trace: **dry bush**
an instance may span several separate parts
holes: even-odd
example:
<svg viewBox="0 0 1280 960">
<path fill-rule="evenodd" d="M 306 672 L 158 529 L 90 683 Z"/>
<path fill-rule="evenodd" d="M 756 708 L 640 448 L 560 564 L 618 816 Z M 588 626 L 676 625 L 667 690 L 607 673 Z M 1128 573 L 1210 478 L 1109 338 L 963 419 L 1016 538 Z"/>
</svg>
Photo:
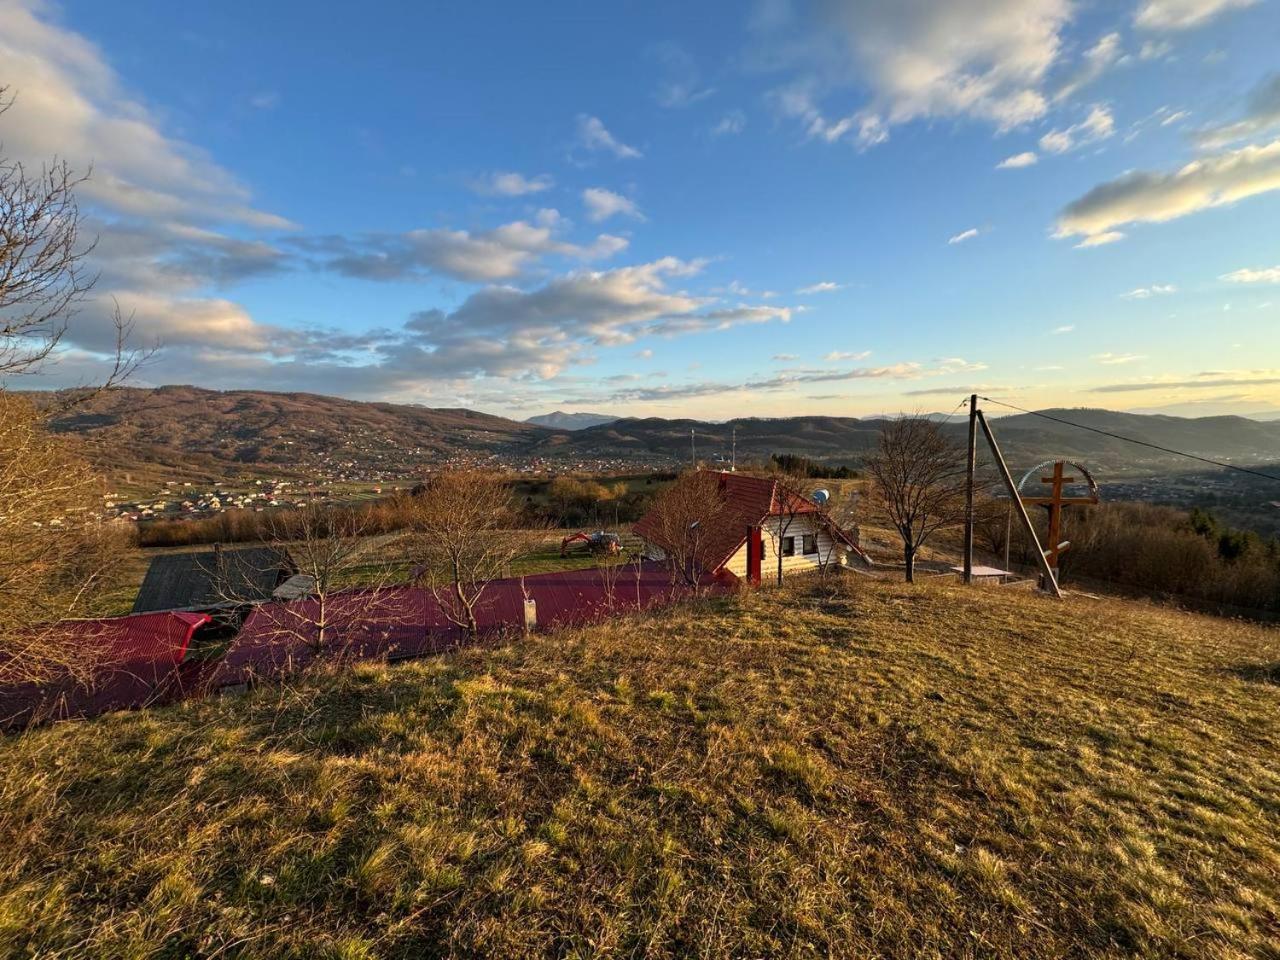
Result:
<svg viewBox="0 0 1280 960">
<path fill-rule="evenodd" d="M 1064 535 L 1073 545 L 1062 557 L 1063 578 L 1077 577 L 1117 584 L 1157 594 L 1185 597 L 1210 603 L 1263 611 L 1280 611 L 1280 561 L 1264 549 L 1252 550 L 1230 561 L 1220 554 L 1215 532 L 1212 539 L 1194 529 L 1188 513 L 1176 508 L 1133 503 L 1114 503 L 1085 508 L 1070 508 L 1064 512 Z M 1012 552 L 1015 560 L 1029 561 L 1032 549 L 1015 526 Z"/>
<path fill-rule="evenodd" d="M 95 591 L 109 584 L 119 566 L 120 554 L 129 548 L 123 531 L 103 522 L 94 511 L 102 492 L 101 482 L 82 461 L 69 452 L 65 444 L 45 431 L 43 419 L 28 401 L 0 391 L 0 683 L 40 682 L 67 670 L 78 676 L 90 674 L 95 666 L 88 651 L 52 622 L 86 613 Z"/>
</svg>

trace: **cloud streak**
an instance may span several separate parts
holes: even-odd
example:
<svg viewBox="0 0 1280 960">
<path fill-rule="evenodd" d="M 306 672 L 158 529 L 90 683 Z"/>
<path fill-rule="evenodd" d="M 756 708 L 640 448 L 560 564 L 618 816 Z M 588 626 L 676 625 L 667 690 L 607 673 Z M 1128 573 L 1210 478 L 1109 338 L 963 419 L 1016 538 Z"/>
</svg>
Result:
<svg viewBox="0 0 1280 960">
<path fill-rule="evenodd" d="M 577 135 L 579 146 L 590 152 L 603 152 L 608 153 L 619 159 L 638 159 L 644 155 L 639 150 L 621 141 L 610 132 L 598 117 L 583 114 L 578 117 Z"/>
<path fill-rule="evenodd" d="M 1265 145 L 1250 146 L 1206 156 L 1171 172 L 1136 171 L 1095 187 L 1063 210 L 1057 220 L 1055 236 L 1061 238 L 1082 237 L 1081 245 L 1092 246 L 1121 239 L 1124 235 L 1118 228 L 1139 223 L 1162 223 L 1204 210 L 1233 203 L 1280 188 L 1280 139 Z"/>
</svg>

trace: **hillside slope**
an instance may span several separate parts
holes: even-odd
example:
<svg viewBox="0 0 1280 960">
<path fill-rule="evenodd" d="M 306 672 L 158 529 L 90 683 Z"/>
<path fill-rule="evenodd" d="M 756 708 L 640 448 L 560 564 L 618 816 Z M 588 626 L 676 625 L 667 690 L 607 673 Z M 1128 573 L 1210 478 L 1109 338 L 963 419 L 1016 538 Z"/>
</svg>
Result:
<svg viewBox="0 0 1280 960">
<path fill-rule="evenodd" d="M 873 448 L 886 420 L 827 416 L 741 418 L 721 423 L 684 419 L 626 418 L 591 424 L 594 414 L 554 414 L 521 422 L 468 410 L 354 401 L 310 394 L 207 390 L 186 386 L 114 390 L 54 421 L 55 429 L 80 437 L 92 459 L 115 477 L 130 471 L 166 480 L 227 477 L 242 474 L 316 476 L 346 465 L 358 473 L 404 479 L 448 458 L 500 458 L 509 463 L 531 456 L 577 463 L 621 458 L 668 466 L 688 462 L 692 432 L 700 459 L 729 458 L 735 444 L 739 461 L 785 453 L 856 464 Z M 1210 457 L 1249 462 L 1280 459 L 1280 421 L 1264 422 L 1241 417 L 1182 418 L 1088 409 L 1045 411 L 1098 429 Z M 1056 456 L 1079 458 L 1111 477 L 1166 467 L 1187 471 L 1190 462 L 1028 414 L 1000 418 L 995 426 L 1009 462 L 1025 466 Z M 958 443 L 963 442 L 968 425 L 962 411 L 943 425 Z"/>
<path fill-rule="evenodd" d="M 192 473 L 219 477 L 249 471 L 290 474 L 350 462 L 371 469 L 436 462 L 448 456 L 513 452 L 545 433 L 539 427 L 465 409 L 438 409 L 386 403 L 372 403 L 308 394 L 255 391 L 216 391 L 187 386 L 169 386 L 152 389 L 128 388 L 110 391 L 54 420 L 54 429 L 82 437 L 90 453 L 115 471 L 163 468 L 167 479 Z"/>
<path fill-rule="evenodd" d="M 1126 602 L 1072 598 L 1061 604 L 1013 591 L 849 580 L 836 594 L 804 587 L 755 593 L 644 618 L 388 668 L 373 666 L 242 697 L 53 727 L 0 743 L 0 954 L 78 956 L 86 942 L 109 956 L 534 956 L 1273 957 L 1280 905 L 1280 633 Z"/>
</svg>

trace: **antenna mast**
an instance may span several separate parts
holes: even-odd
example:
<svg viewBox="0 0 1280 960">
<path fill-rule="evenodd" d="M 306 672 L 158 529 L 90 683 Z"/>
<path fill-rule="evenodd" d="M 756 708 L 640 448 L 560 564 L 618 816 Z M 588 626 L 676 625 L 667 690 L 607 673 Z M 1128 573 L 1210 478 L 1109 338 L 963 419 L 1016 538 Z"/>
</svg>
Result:
<svg viewBox="0 0 1280 960">
<path fill-rule="evenodd" d="M 696 448 L 696 440 L 695 438 L 696 428 L 691 428 L 690 435 L 691 433 L 691 464 L 694 469 L 697 469 Z"/>
<path fill-rule="evenodd" d="M 734 424 L 732 428 L 731 459 L 731 472 L 736 472 L 736 424 Z"/>
</svg>

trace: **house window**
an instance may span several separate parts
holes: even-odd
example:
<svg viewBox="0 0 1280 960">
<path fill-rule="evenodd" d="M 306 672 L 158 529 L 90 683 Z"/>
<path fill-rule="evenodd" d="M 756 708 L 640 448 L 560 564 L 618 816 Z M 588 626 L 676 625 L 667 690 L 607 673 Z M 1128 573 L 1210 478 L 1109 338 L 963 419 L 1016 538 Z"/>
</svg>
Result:
<svg viewBox="0 0 1280 960">
<path fill-rule="evenodd" d="M 803 537 L 803 553 L 806 555 L 813 555 L 818 553 L 817 534 L 805 534 Z"/>
<path fill-rule="evenodd" d="M 781 556 L 795 556 L 795 537 L 792 536 L 782 537 L 781 546 Z"/>
</svg>

